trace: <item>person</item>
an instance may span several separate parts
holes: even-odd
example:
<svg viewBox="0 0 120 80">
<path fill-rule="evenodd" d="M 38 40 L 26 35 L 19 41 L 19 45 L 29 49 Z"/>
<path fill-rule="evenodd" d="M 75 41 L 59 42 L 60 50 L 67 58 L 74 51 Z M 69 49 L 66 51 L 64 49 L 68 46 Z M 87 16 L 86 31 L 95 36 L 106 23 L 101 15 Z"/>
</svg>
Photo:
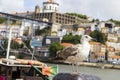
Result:
<svg viewBox="0 0 120 80">
<path fill-rule="evenodd" d="M 78 74 L 74 73 L 59 73 L 53 77 L 53 80 L 87 80 L 87 79 L 83 77 Z"/>
</svg>

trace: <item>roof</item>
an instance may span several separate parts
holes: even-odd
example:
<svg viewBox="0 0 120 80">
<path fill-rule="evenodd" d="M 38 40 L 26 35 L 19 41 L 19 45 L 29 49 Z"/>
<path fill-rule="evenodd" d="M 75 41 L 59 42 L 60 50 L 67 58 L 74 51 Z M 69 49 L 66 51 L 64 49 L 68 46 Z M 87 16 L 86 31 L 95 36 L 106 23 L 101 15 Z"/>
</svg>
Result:
<svg viewBox="0 0 120 80">
<path fill-rule="evenodd" d="M 93 44 L 100 44 L 102 43 L 91 41 L 88 43 Z"/>
<path fill-rule="evenodd" d="M 115 58 L 120 59 L 120 56 L 109 56 L 109 58 Z"/>
<path fill-rule="evenodd" d="M 100 56 L 105 56 L 105 53 L 101 52 L 96 54 Z"/>
<path fill-rule="evenodd" d="M 74 45 L 71 43 L 61 43 L 62 46 L 67 47 Z"/>
<path fill-rule="evenodd" d="M 59 4 L 55 2 L 43 2 L 43 4 L 55 4 L 59 6 Z"/>
</svg>

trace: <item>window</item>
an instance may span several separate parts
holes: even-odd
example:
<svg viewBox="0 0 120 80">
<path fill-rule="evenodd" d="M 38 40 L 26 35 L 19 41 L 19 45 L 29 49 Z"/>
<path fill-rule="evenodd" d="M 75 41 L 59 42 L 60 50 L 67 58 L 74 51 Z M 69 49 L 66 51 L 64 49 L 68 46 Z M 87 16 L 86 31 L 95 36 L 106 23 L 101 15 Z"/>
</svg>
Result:
<svg viewBox="0 0 120 80">
<path fill-rule="evenodd" d="M 44 9 L 46 9 L 46 6 L 44 6 Z"/>
<path fill-rule="evenodd" d="M 55 11 L 57 11 L 57 7 L 55 7 Z"/>
<path fill-rule="evenodd" d="M 114 60 L 114 58 L 111 59 Z"/>
<path fill-rule="evenodd" d="M 52 8 L 53 7 L 49 6 L 49 9 L 52 10 Z"/>
<path fill-rule="evenodd" d="M 118 57 L 117 60 L 118 61 L 119 61 Z"/>
</svg>

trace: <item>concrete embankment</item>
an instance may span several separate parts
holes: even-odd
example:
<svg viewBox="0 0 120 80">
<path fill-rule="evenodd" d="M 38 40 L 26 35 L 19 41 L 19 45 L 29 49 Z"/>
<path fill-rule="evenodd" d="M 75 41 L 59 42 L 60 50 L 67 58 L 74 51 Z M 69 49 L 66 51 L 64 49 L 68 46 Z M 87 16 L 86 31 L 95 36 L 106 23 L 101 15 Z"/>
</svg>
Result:
<svg viewBox="0 0 120 80">
<path fill-rule="evenodd" d="M 113 64 L 101 63 L 97 63 L 83 62 L 78 62 L 78 65 L 81 66 L 94 67 L 99 68 L 103 68 L 107 69 L 105 68 L 114 69 L 119 69 L 120 71 L 120 63 L 119 65 L 117 64 Z M 71 65 L 71 63 L 62 61 L 44 61 L 42 62 L 48 63 L 61 64 L 67 65 Z"/>
<path fill-rule="evenodd" d="M 120 65 L 115 64 L 111 64 L 99 63 L 95 63 L 83 62 L 79 62 L 78 65 L 83 66 L 93 67 L 104 68 L 116 69 L 120 69 Z"/>
</svg>

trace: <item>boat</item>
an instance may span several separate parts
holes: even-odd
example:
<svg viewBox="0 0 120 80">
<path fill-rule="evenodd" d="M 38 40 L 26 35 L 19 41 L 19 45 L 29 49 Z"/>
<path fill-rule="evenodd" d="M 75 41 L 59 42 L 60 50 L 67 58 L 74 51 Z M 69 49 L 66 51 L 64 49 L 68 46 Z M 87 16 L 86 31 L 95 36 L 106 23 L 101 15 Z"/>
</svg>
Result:
<svg viewBox="0 0 120 80">
<path fill-rule="evenodd" d="M 0 80 L 48 80 L 47 77 L 47 76 L 41 74 L 43 73 L 41 73 L 37 70 L 34 68 L 40 69 L 38 70 L 42 71 L 42 67 L 47 65 L 43 63 L 38 61 L 32 60 L 18 59 L 11 59 L 1 58 L 0 61 Z M 29 62 L 32 63 L 32 66 L 29 64 Z M 32 67 L 33 65 L 35 67 Z"/>
<path fill-rule="evenodd" d="M 36 60 L 31 59 L 33 60 L 19 59 L 18 59 L 14 56 L 10 56 L 9 52 L 10 53 L 11 36 L 12 32 L 12 26 L 10 29 L 9 35 L 8 46 L 6 56 L 6 58 L 0 58 L 0 80 L 47 80 L 49 79 L 47 75 L 43 75 L 42 72 L 42 68 L 48 65 L 46 65 L 46 64 Z"/>
</svg>

